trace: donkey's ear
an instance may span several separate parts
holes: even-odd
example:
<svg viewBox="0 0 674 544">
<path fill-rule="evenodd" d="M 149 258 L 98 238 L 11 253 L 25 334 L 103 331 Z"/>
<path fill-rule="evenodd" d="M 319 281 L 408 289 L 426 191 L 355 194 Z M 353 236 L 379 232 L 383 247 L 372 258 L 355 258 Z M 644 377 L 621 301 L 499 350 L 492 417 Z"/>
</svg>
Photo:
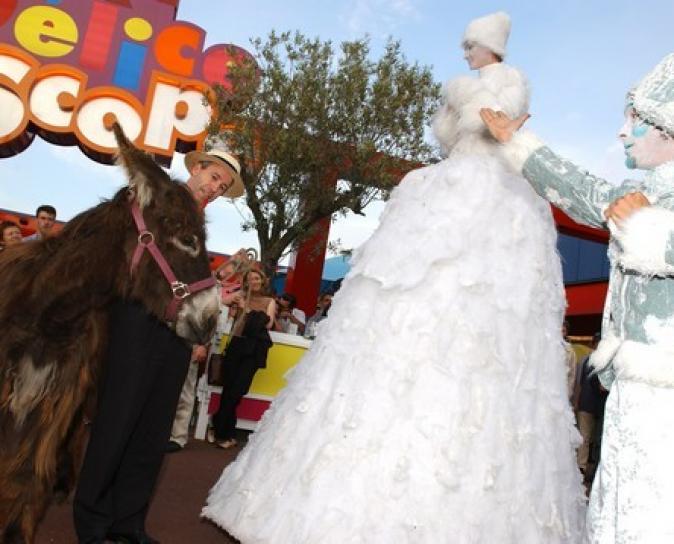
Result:
<svg viewBox="0 0 674 544">
<path fill-rule="evenodd" d="M 138 204 L 141 210 L 151 203 L 162 182 L 170 180 L 167 175 L 154 161 L 150 156 L 135 147 L 125 135 L 119 123 L 115 122 L 112 127 L 119 149 L 116 162 L 126 170 L 129 187 L 135 195 Z"/>
</svg>

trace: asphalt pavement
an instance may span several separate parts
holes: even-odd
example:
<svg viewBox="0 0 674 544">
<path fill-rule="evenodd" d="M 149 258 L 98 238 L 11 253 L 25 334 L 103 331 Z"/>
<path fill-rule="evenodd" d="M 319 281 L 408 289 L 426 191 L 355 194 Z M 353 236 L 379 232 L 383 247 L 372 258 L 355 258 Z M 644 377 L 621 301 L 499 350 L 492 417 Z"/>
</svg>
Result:
<svg viewBox="0 0 674 544">
<path fill-rule="evenodd" d="M 208 521 L 200 519 L 199 514 L 209 491 L 227 464 L 232 461 L 240 450 L 240 446 L 229 450 L 223 450 L 203 441 L 192 440 L 183 451 L 166 455 L 163 467 L 147 519 L 147 532 L 163 544 L 234 544 L 238 542 Z M 38 530 L 36 544 L 76 544 L 77 542 L 72 520 L 72 504 L 71 499 L 64 503 L 52 505 L 46 515 Z"/>
</svg>

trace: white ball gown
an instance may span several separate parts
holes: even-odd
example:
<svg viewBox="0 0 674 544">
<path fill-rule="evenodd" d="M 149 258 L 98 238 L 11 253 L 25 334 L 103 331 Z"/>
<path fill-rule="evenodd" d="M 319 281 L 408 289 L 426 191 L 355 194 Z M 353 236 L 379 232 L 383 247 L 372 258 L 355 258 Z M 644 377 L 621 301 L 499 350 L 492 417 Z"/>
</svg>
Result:
<svg viewBox="0 0 674 544">
<path fill-rule="evenodd" d="M 585 500 L 573 452 L 577 437 L 566 392 L 565 354 L 560 335 L 564 306 L 560 263 L 555 249 L 556 235 L 548 204 L 536 195 L 523 179 L 507 172 L 475 119 L 480 106 L 500 106 L 515 115 L 502 94 L 504 77 L 517 79 L 524 94 L 513 107 L 526 110 L 526 87 L 520 73 L 503 64 L 472 77 L 451 81 L 441 116 L 446 136 L 449 123 L 458 131 L 449 140 L 452 151 L 447 160 L 409 173 L 392 194 L 375 233 L 354 255 L 353 267 L 333 301 L 329 317 L 319 324 L 315 343 L 293 372 L 236 461 L 228 466 L 212 490 L 202 513 L 245 544 L 443 544 L 532 544 L 580 542 Z M 471 87 L 469 94 L 451 87 Z"/>
</svg>

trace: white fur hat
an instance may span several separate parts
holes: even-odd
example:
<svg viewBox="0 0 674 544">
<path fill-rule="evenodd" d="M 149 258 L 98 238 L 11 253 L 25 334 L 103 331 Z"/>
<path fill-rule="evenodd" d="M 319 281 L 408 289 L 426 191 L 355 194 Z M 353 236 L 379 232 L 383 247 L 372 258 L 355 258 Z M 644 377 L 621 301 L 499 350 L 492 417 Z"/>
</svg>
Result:
<svg viewBox="0 0 674 544">
<path fill-rule="evenodd" d="M 467 42 L 472 42 L 487 48 L 503 59 L 506 54 L 506 44 L 510 33 L 511 25 L 511 21 L 509 15 L 504 12 L 497 12 L 473 20 L 468 24 L 463 37 L 462 44 L 463 48 Z"/>
</svg>

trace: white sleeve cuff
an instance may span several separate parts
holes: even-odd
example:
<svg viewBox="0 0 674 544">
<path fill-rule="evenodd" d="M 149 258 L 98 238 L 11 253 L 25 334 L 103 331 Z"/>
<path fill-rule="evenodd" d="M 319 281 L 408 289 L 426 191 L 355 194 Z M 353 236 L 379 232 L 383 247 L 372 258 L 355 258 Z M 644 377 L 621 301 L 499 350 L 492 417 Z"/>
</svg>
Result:
<svg viewBox="0 0 674 544">
<path fill-rule="evenodd" d="M 642 208 L 633 213 L 624 223 L 621 227 L 612 227 L 612 234 L 622 248 L 622 252 L 618 254 L 618 262 L 623 269 L 635 271 L 650 276 L 663 276 L 674 275 L 674 266 L 666 261 L 666 254 L 674 233 L 674 212 L 665 209 L 652 206 Z"/>
<path fill-rule="evenodd" d="M 543 141 L 530 131 L 518 131 L 513 136 L 511 141 L 501 146 L 501 154 L 505 161 L 512 167 L 514 171 L 520 173 L 526 161 L 533 152 L 545 145 Z"/>
</svg>

